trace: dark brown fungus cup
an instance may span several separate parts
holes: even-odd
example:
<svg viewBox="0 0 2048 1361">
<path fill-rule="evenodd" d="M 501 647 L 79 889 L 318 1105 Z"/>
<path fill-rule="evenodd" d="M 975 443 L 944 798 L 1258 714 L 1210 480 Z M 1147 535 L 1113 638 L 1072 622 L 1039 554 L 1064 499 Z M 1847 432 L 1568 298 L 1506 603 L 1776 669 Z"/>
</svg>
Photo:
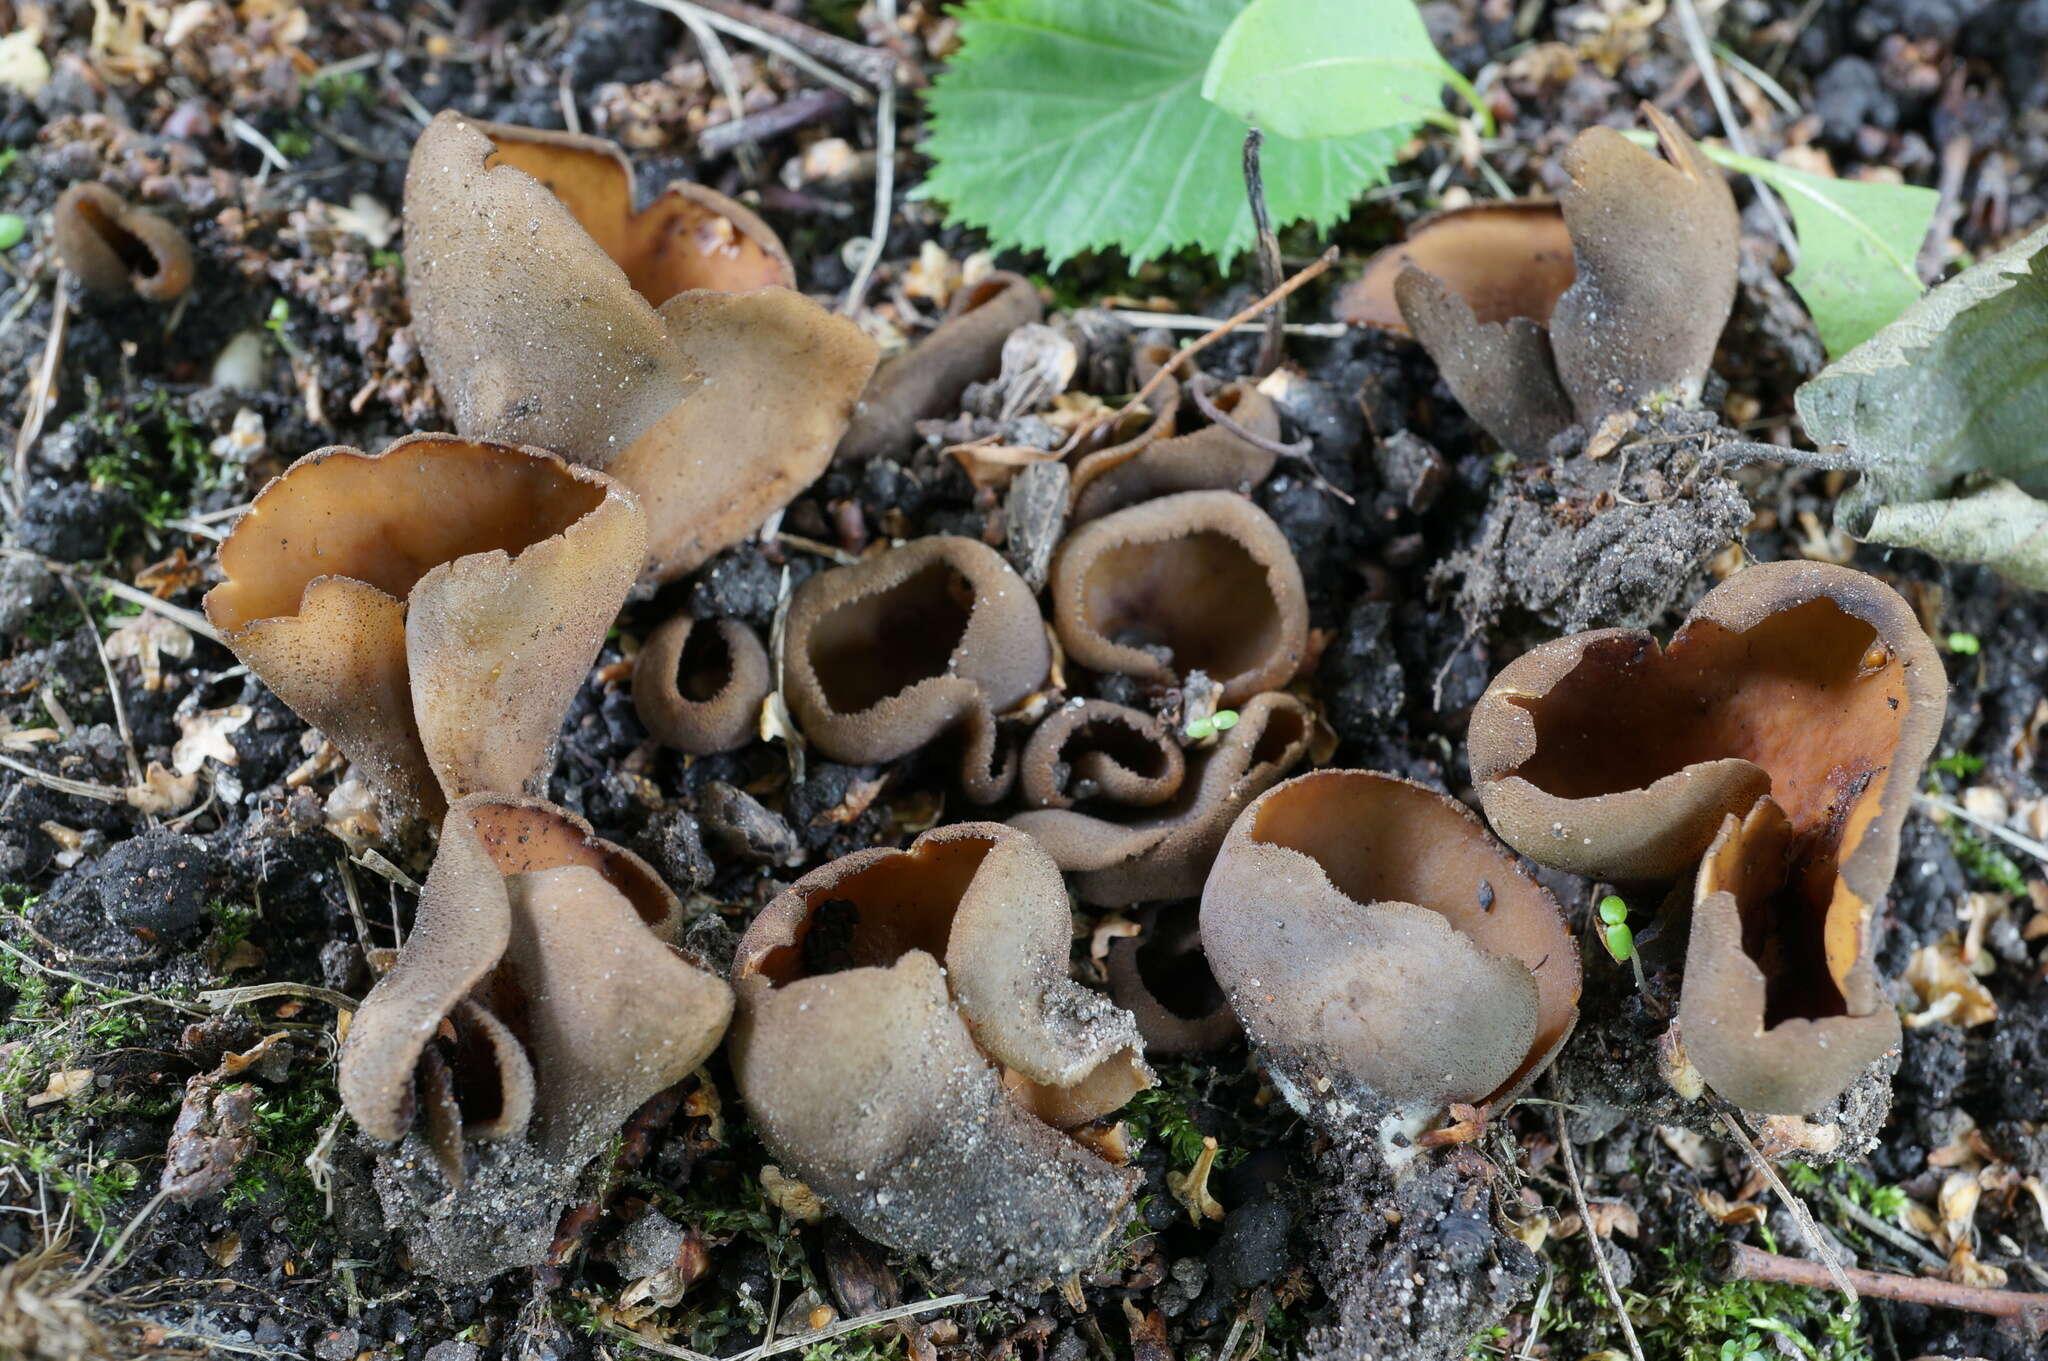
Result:
<svg viewBox="0 0 2048 1361">
<path fill-rule="evenodd" d="M 1475 708 L 1470 733 L 1471 767 L 1490 821 L 1506 841 L 1539 862 L 1595 877 L 1645 881 L 1675 878 L 1699 864 L 1679 1023 L 1691 1061 L 1715 1088 L 1751 1109 L 1803 1114 L 1824 1103 L 1897 1038 L 1896 1022 L 1874 971 L 1875 917 L 1896 868 L 1900 827 L 1944 716 L 1947 678 L 1909 605 L 1874 577 L 1827 563 L 1783 562 L 1749 567 L 1708 593 L 1666 647 L 1641 632 L 1605 629 L 1540 646 L 1503 670 Z"/>
<path fill-rule="evenodd" d="M 1587 428 L 1660 392 L 1696 401 L 1733 303 L 1737 264 L 1737 214 L 1726 182 L 1679 127 L 1647 104 L 1642 113 L 1657 133 L 1668 160 L 1635 145 L 1612 128 L 1589 128 L 1570 144 L 1562 163 L 1569 178 L 1557 204 L 1512 205 L 1477 216 L 1461 214 L 1374 260 L 1349 303 L 1359 319 L 1384 324 L 1385 298 L 1390 295 L 1409 331 L 1426 347 L 1459 402 L 1507 448 L 1523 457 L 1541 457 L 1550 440 L 1576 422 Z M 1572 249 L 1569 267 L 1555 259 L 1558 213 Z M 1519 240 L 1505 256 L 1478 251 L 1490 236 Z"/>
<path fill-rule="evenodd" d="M 1008 825 L 1031 834 L 1071 877 L 1076 895 L 1085 903 L 1105 907 L 1198 896 L 1218 848 L 1239 811 L 1307 755 L 1313 735 L 1314 714 L 1303 701 L 1280 691 L 1256 696 L 1242 706 L 1238 722 L 1210 746 L 1194 750 L 1177 794 L 1144 816 L 1122 821 L 1079 809 L 1039 808 L 1014 815 Z"/>
<path fill-rule="evenodd" d="M 1239 1032 L 1238 1020 L 1202 953 L 1198 905 L 1192 902 L 1157 906 L 1143 911 L 1139 935 L 1112 939 L 1105 966 L 1113 999 L 1133 1014 L 1149 1052 L 1173 1055 L 1205 1052 L 1228 1044 Z"/>
<path fill-rule="evenodd" d="M 372 1139 L 403 1139 L 424 1103 L 428 1140 L 451 1182 L 462 1183 L 464 1139 L 523 1140 L 572 1178 L 641 1103 L 693 1071 L 718 1044 L 731 1013 L 729 986 L 674 950 L 683 917 L 677 899 L 639 857 L 596 837 L 584 820 L 541 800 L 480 795 L 458 801 L 449 812 L 413 927 L 394 965 L 357 1010 L 339 1058 L 338 1086 L 347 1110 Z M 519 1263 L 499 1262 L 483 1275 Z"/>
<path fill-rule="evenodd" d="M 906 851 L 875 849 L 849 855 L 804 877 L 763 909 L 740 943 L 732 974 L 740 1009 L 730 1047 L 740 1092 L 770 1152 L 863 1234 L 977 1278 L 1003 1280 L 1068 1274 L 1095 1264 L 1127 1217 L 1138 1174 L 1103 1161 L 1064 1132 L 1113 1112 L 1150 1083 L 1132 1017 L 1068 978 L 1069 910 L 1059 870 L 1030 839 L 997 824 L 963 822 L 925 833 Z"/>
<path fill-rule="evenodd" d="M 913 347 L 879 365 L 860 400 L 859 407 L 839 442 L 836 457 L 857 462 L 885 454 L 906 452 L 913 438 L 916 420 L 951 414 L 969 384 L 997 376 L 1004 342 L 1016 328 L 1041 320 L 1044 308 L 1033 284 L 1020 275 L 999 270 L 956 292 L 944 321 Z"/>
<path fill-rule="evenodd" d="M 1256 504 L 1231 492 L 1185 492 L 1136 505 L 1082 525 L 1068 536 L 1055 554 L 1050 581 L 1055 627 L 1070 657 L 1093 670 L 1170 684 L 1199 668 L 1222 687 L 1221 704 L 1232 705 L 1286 684 L 1301 664 L 1306 643 L 1307 607 L 1301 572 L 1284 535 Z"/>
<path fill-rule="evenodd" d="M 1181 747 L 1164 725 L 1147 712 L 1097 699 L 1073 699 L 1054 710 L 1039 723 L 1024 746 L 1020 762 L 1022 798 L 1032 808 L 1071 808 L 1077 802 L 1105 801 L 1132 806 L 1154 806 L 1178 793 L 1186 767 Z"/>
<path fill-rule="evenodd" d="M 405 194 L 407 288 L 423 357 L 458 431 L 537 445 L 610 473 L 639 494 L 649 519 L 648 579 L 669 581 L 748 534 L 823 472 L 875 362 L 875 346 L 855 325 L 788 287 L 787 263 L 770 233 L 740 207 L 695 186 L 676 186 L 641 214 L 631 212 L 631 183 L 616 150 L 599 141 L 476 122 L 445 111 L 421 134 L 410 161 Z"/>
<path fill-rule="evenodd" d="M 1404 240 L 1373 255 L 1361 276 L 1340 291 L 1332 312 L 1343 321 L 1404 333 L 1410 329 L 1396 294 L 1396 282 L 1411 267 L 1436 278 L 1467 303 L 1478 322 L 1492 324 L 1523 317 L 1539 325 L 1547 323 L 1557 300 L 1575 279 L 1572 243 L 1559 205 L 1543 199 L 1487 203 L 1431 214 L 1412 223 Z"/>
<path fill-rule="evenodd" d="M 1251 490 L 1270 473 L 1277 459 L 1276 447 L 1281 433 L 1278 408 L 1250 382 L 1239 381 L 1217 386 L 1206 398 L 1225 419 L 1175 437 L 1170 424 L 1161 435 L 1158 421 L 1137 437 L 1085 457 L 1075 466 L 1071 485 L 1072 521 L 1078 524 L 1155 497 L 1196 490 Z"/>
<path fill-rule="evenodd" d="M 309 453 L 263 489 L 219 550 L 224 580 L 205 597 L 206 616 L 241 660 L 304 719 L 322 731 L 379 786 L 400 812 L 438 816 L 446 801 L 480 790 L 515 794 L 545 776 L 563 718 L 644 558 L 647 527 L 633 495 L 613 480 L 540 450 L 441 435 L 413 435 L 374 455 L 341 446 Z"/>
<path fill-rule="evenodd" d="M 181 231 L 153 211 L 133 206 L 111 189 L 98 183 L 77 183 L 63 191 L 53 210 L 53 239 L 61 262 L 92 292 L 111 299 L 132 295 L 154 302 L 167 302 L 184 295 L 194 279 L 194 262 L 190 246 Z"/>
<path fill-rule="evenodd" d="M 639 719 L 660 742 L 691 755 L 708 755 L 744 746 L 756 734 L 761 706 L 774 686 L 765 647 L 753 631 L 734 619 L 699 621 L 684 612 L 662 624 L 644 643 L 634 666 L 633 697 Z"/>
<path fill-rule="evenodd" d="M 1230 830 L 1203 891 L 1200 927 L 1211 967 L 1291 1104 L 1339 1128 L 1370 1129 L 1391 1115 L 1402 1125 L 1429 1118 L 1450 1102 L 1492 1106 L 1518 1095 L 1554 1057 L 1575 1024 L 1581 981 L 1578 949 L 1558 904 L 1462 803 L 1414 783 L 1375 772 L 1338 770 L 1310 773 L 1270 789 L 1247 807 Z"/>
<path fill-rule="evenodd" d="M 896 759 L 955 730 L 964 744 L 962 787 L 977 802 L 990 802 L 1009 790 L 1015 763 L 998 750 L 996 717 L 1041 687 L 1050 672 L 1051 650 L 1031 590 L 996 550 L 971 539 L 943 535 L 920 538 L 859 563 L 817 574 L 796 589 L 786 622 L 782 662 L 785 697 L 804 735 L 827 757 L 866 764 Z"/>
</svg>

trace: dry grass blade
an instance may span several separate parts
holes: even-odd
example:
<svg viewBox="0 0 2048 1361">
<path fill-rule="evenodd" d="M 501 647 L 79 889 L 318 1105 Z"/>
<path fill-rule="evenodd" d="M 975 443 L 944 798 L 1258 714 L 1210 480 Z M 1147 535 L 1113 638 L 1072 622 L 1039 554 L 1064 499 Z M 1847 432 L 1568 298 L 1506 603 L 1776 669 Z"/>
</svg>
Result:
<svg viewBox="0 0 2048 1361">
<path fill-rule="evenodd" d="M 52 405 L 56 373 L 63 357 L 68 330 L 71 275 L 60 270 L 55 288 L 55 302 L 48 339 L 32 388 L 28 410 L 18 431 L 14 450 L 13 481 L 17 508 L 26 508 L 28 495 L 28 457 L 39 436 Z"/>
<path fill-rule="evenodd" d="M 1616 1283 L 1586 1197 L 1569 1131 L 1566 1110 L 1561 1104 L 1554 1112 L 1559 1150 L 1582 1224 L 1586 1226 L 1587 1240 L 1605 1292 L 1619 1320 L 1623 1334 L 1633 1361 L 1646 1360 Z"/>
<path fill-rule="evenodd" d="M 73 1270 L 76 1261 L 62 1237 L 45 1243 L 0 1266 L 0 1356 L 28 1361 L 93 1361 L 114 1356 L 109 1339 L 80 1295 Z"/>
</svg>

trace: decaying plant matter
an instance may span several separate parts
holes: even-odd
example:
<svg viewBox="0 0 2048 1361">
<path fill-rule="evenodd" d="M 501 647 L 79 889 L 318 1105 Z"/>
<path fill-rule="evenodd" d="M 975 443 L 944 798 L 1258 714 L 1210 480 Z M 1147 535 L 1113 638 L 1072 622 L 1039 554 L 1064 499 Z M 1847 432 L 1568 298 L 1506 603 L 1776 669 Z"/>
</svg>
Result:
<svg viewBox="0 0 2048 1361">
<path fill-rule="evenodd" d="M 1874 969 L 1876 915 L 1891 881 L 1912 790 L 1942 725 L 1947 680 L 1932 646 L 1906 602 L 1871 576 L 1829 564 L 1792 561 L 1751 566 L 1709 593 L 1665 647 L 1641 631 L 1601 630 L 1541 645 L 1502 671 L 1475 709 L 1470 731 L 1471 767 L 1490 821 L 1508 843 L 1546 865 L 1602 878 L 1655 882 L 1698 871 L 1679 1022 L 1688 1057 L 1713 1086 L 1748 1109 L 1799 1114 L 1826 1102 L 1898 1039 L 1897 1018 Z"/>
<path fill-rule="evenodd" d="M 611 474 L 640 494 L 649 522 L 648 578 L 671 580 L 748 534 L 823 472 L 875 363 L 875 346 L 856 326 L 789 288 L 786 256 L 767 228 L 738 206 L 696 186 L 675 186 L 644 213 L 633 213 L 631 176 L 616 149 L 600 140 L 489 125 L 445 112 L 418 138 L 407 174 L 405 274 L 421 351 L 458 431 L 536 445 Z"/>
<path fill-rule="evenodd" d="M 1402 1124 L 1426 1119 L 1451 1102 L 1488 1107 L 1520 1093 L 1558 1052 L 1576 1020 L 1581 975 L 1577 948 L 1559 906 L 1461 803 L 1420 785 L 1373 772 L 1332 770 L 1303 775 L 1264 792 L 1233 823 L 1203 890 L 1201 935 L 1213 972 L 1291 1103 L 1333 1129 L 1370 1130 L 1390 1115 Z"/>
<path fill-rule="evenodd" d="M 647 639 L 635 663 L 633 689 L 636 712 L 649 731 L 661 742 L 691 755 L 709 755 L 743 746 L 757 731 L 761 706 L 774 686 L 766 649 L 756 634 L 744 624 L 732 619 L 701 621 L 684 612 L 665 622 Z"/>
<path fill-rule="evenodd" d="M 1052 653 L 1030 589 L 1000 555 L 986 545 L 958 536 L 932 536 L 808 579 L 791 598 L 782 659 L 787 702 L 804 733 L 821 751 L 841 761 L 870 762 L 896 759 L 948 733 L 957 732 L 963 747 L 962 784 L 969 797 L 984 804 L 1002 796 L 1015 777 L 1014 754 L 999 750 L 996 717 L 1045 683 Z"/>
<path fill-rule="evenodd" d="M 1068 1273 L 1095 1262 L 1128 1215 L 1138 1174 L 1106 1162 L 1063 1132 L 1111 1113 L 1150 1083 L 1132 1017 L 1068 979 L 1068 902 L 1058 869 L 1029 838 L 994 823 L 961 823 L 926 832 L 907 850 L 873 849 L 847 856 L 806 876 L 764 908 L 742 939 L 732 973 L 741 1008 L 731 1046 L 740 1089 L 770 1151 L 863 1234 L 976 1277 L 1009 1280 Z"/>
<path fill-rule="evenodd" d="M 184 295 L 194 279 L 194 262 L 191 248 L 182 231 L 155 212 L 130 204 L 112 189 L 98 183 L 75 183 L 60 196 L 53 210 L 53 240 L 62 263 L 92 292 L 105 298 L 138 297 L 150 302 L 170 302 Z"/>
<path fill-rule="evenodd" d="M 375 1140 L 398 1141 L 419 1121 L 442 1176 L 459 1194 L 477 1142 L 518 1141 L 531 1147 L 553 1174 L 549 1186 L 558 1196 L 639 1105 L 692 1072 L 719 1043 L 732 1008 L 729 986 L 673 949 L 682 925 L 681 905 L 650 868 L 636 856 L 595 836 L 585 821 L 540 800 L 482 794 L 451 806 L 414 925 L 390 973 L 373 989 L 354 1018 L 338 1064 L 341 1097 L 358 1124 Z M 448 1252 L 434 1269 L 452 1279 L 477 1279 L 536 1260 L 531 1233 L 470 1242 L 475 1259 Z M 492 1242 L 502 1242 L 509 1257 L 487 1255 Z"/>
<path fill-rule="evenodd" d="M 1696 401 L 1733 303 L 1736 288 L 1738 219 L 1732 195 L 1720 173 L 1668 116 L 1646 104 L 1643 114 L 1656 130 L 1668 160 L 1638 147 L 1611 128 L 1593 127 L 1578 135 L 1563 156 L 1568 180 L 1558 202 L 1573 251 L 1568 287 L 1553 295 L 1548 289 L 1567 275 L 1556 260 L 1556 232 L 1547 206 L 1535 205 L 1520 214 L 1445 221 L 1436 234 L 1515 236 L 1521 244 L 1512 259 L 1477 269 L 1463 250 L 1437 249 L 1429 237 L 1398 247 L 1367 275 L 1373 281 L 1407 253 L 1392 290 L 1406 327 L 1427 349 L 1460 402 L 1503 446 L 1528 459 L 1544 456 L 1550 441 L 1576 423 L 1589 430 L 1611 413 L 1627 411 L 1656 393 Z M 1524 287 L 1506 288 L 1500 280 L 1520 268 Z"/>
<path fill-rule="evenodd" d="M 536 449 L 442 435 L 413 435 L 373 455 L 345 447 L 309 453 L 265 487 L 219 550 L 224 580 L 205 596 L 206 616 L 250 669 L 372 778 L 398 811 L 434 817 L 448 802 L 474 792 L 520 793 L 546 777 L 562 720 L 644 558 L 647 528 L 634 496 L 611 479 Z"/>
</svg>

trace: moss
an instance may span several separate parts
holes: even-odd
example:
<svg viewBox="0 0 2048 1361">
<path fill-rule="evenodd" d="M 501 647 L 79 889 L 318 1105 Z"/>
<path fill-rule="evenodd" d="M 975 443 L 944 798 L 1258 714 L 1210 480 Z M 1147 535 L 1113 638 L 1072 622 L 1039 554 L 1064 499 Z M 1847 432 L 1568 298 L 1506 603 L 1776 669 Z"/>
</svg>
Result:
<svg viewBox="0 0 2048 1361">
<path fill-rule="evenodd" d="M 253 1106 L 253 1148 L 241 1163 L 224 1197 L 224 1207 L 263 1206 L 286 1216 L 293 1241 L 304 1248 L 321 1233 L 327 1202 L 305 1163 L 340 1108 L 331 1066 L 302 1060 L 279 1087 L 261 1088 Z"/>
<path fill-rule="evenodd" d="M 85 469 L 94 486 L 126 491 L 146 523 L 155 528 L 185 512 L 194 492 L 231 486 L 240 473 L 213 454 L 203 429 L 189 417 L 171 394 L 153 389 L 126 407 L 104 401 L 97 379 L 86 378 L 87 407 L 106 448 L 88 458 Z"/>
<path fill-rule="evenodd" d="M 1839 1308 L 1833 1294 L 1787 1285 L 1710 1279 L 1705 1267 L 1710 1244 L 1683 1252 L 1671 1245 L 1661 1249 L 1662 1279 L 1653 1295 L 1626 1290 L 1623 1295 L 1646 1355 L 1681 1361 L 1749 1361 L 1749 1357 L 1770 1358 L 1790 1354 L 1821 1361 L 1872 1361 L 1871 1347 L 1863 1332 L 1859 1308 Z M 1764 1246 L 1775 1251 L 1775 1243 L 1766 1229 L 1759 1232 Z"/>
</svg>

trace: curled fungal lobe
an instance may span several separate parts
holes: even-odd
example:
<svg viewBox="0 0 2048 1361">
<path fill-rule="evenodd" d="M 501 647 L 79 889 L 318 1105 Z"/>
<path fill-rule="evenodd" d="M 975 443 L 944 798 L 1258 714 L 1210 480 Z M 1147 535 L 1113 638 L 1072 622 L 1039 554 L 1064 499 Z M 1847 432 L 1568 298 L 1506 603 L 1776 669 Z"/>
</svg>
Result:
<svg viewBox="0 0 2048 1361">
<path fill-rule="evenodd" d="M 640 494 L 650 522 L 648 577 L 668 581 L 745 536 L 822 473 L 875 361 L 875 345 L 852 324 L 789 288 L 781 248 L 751 214 L 695 186 L 675 186 L 643 214 L 631 213 L 631 183 L 615 150 L 604 143 L 482 123 L 443 112 L 418 139 L 410 164 L 405 193 L 407 286 L 423 356 L 459 431 L 542 446 L 611 473 Z"/>
<path fill-rule="evenodd" d="M 803 732 L 823 753 L 837 760 L 864 763 L 894 760 L 956 728 L 964 740 L 963 787 L 979 803 L 1002 796 L 1014 776 L 1013 763 L 998 753 L 995 715 L 1014 706 L 1045 682 L 1052 656 L 1031 590 L 998 552 L 976 541 L 958 536 L 929 536 L 806 580 L 793 595 L 784 635 L 783 674 L 787 701 Z"/>
<path fill-rule="evenodd" d="M 1199 429 L 1175 436 L 1172 432 L 1175 421 L 1162 417 L 1137 436 L 1117 446 L 1084 456 L 1074 467 L 1071 493 L 1073 522 L 1080 523 L 1157 496 L 1199 490 L 1250 491 L 1265 479 L 1275 465 L 1281 428 L 1278 407 L 1247 380 L 1218 385 L 1200 377 L 1190 386 L 1198 405 L 1214 417 Z M 1159 400 L 1178 399 L 1178 389 L 1162 392 Z"/>
<path fill-rule="evenodd" d="M 440 435 L 414 435 L 373 456 L 340 446 L 309 453 L 263 489 L 219 551 L 224 580 L 205 597 L 206 616 L 251 670 L 370 776 L 401 810 L 434 816 L 448 801 L 476 791 L 516 793 L 546 776 L 564 713 L 635 578 L 645 547 L 645 523 L 634 497 L 612 480 L 539 450 Z"/>
<path fill-rule="evenodd" d="M 1471 767 L 1490 821 L 1507 842 L 1544 864 L 1596 877 L 1645 881 L 1679 877 L 1701 861 L 1679 1018 L 1689 1058 L 1721 1092 L 1753 1110 L 1808 1111 L 1827 1101 L 1897 1037 L 1896 1020 L 1874 973 L 1875 916 L 1896 867 L 1899 832 L 1917 776 L 1940 731 L 1947 679 L 1911 608 L 1884 584 L 1860 572 L 1813 561 L 1752 566 L 1711 591 L 1665 648 L 1643 632 L 1608 629 L 1561 639 L 1526 653 L 1497 677 L 1474 711 L 1470 735 Z"/>
<path fill-rule="evenodd" d="M 1238 723 L 1208 746 L 1196 749 L 1175 794 L 1143 816 L 1120 821 L 1099 810 L 1051 807 L 1026 810 L 1011 817 L 1008 825 L 1031 834 L 1072 878 L 1076 896 L 1094 906 L 1114 906 L 1196 896 L 1201 890 L 1224 834 L 1247 803 L 1272 785 L 1308 753 L 1314 716 L 1308 706 L 1290 694 L 1274 692 L 1256 696 L 1243 706 Z"/>
<path fill-rule="evenodd" d="M 639 719 L 660 742 L 691 755 L 707 755 L 739 748 L 754 736 L 762 704 L 773 687 L 766 650 L 755 633 L 736 619 L 698 621 L 685 611 L 665 622 L 647 639 L 634 665 L 633 696 Z"/>
<path fill-rule="evenodd" d="M 1315 772 L 1273 787 L 1247 807 L 1229 833 L 1202 895 L 1202 937 L 1212 970 L 1295 1105 L 1341 1126 L 1395 1111 L 1424 1115 L 1452 1102 L 1496 1104 L 1520 1092 L 1555 1055 L 1574 1024 L 1580 990 L 1579 954 L 1558 905 L 1461 803 L 1414 783 L 1372 771 Z"/>
<path fill-rule="evenodd" d="M 1181 747 L 1164 725 L 1148 713 L 1097 699 L 1073 699 L 1045 716 L 1026 742 L 1021 759 L 1021 791 L 1026 803 L 1033 808 L 1064 808 L 1098 799 L 1133 806 L 1156 806 L 1178 792 L 1186 767 Z"/>
<path fill-rule="evenodd" d="M 847 856 L 806 876 L 765 908 L 740 943 L 733 974 L 741 1010 L 733 1035 L 734 1072 L 770 1151 L 865 1235 L 973 1275 L 1006 1279 L 1074 1272 L 1096 1261 L 1126 1216 L 1138 1177 L 1087 1152 L 1063 1131 L 1109 1114 L 1150 1083 L 1131 1016 L 1067 977 L 1069 915 L 1059 871 L 1028 838 L 995 824 L 960 823 L 925 833 L 906 851 L 874 849 Z"/>
<path fill-rule="evenodd" d="M 182 232 L 153 211 L 131 205 L 112 189 L 98 183 L 79 183 L 63 191 L 53 210 L 53 238 L 61 261 L 92 292 L 112 299 L 131 294 L 153 302 L 170 302 L 185 293 L 193 281 L 194 265 L 191 249 Z"/>
<path fill-rule="evenodd" d="M 645 1100 L 693 1071 L 719 1042 L 730 1014 L 732 993 L 724 981 L 691 964 L 672 948 L 682 925 L 680 904 L 647 865 L 629 852 L 597 838 L 580 818 L 538 800 L 478 794 L 451 807 L 414 924 L 390 973 L 377 984 L 356 1014 L 340 1057 L 338 1088 L 351 1115 L 371 1138 L 401 1139 L 424 1106 L 428 1136 L 452 1182 L 461 1183 L 463 1138 L 526 1140 L 573 1174 Z"/>
<path fill-rule="evenodd" d="M 1281 530 L 1255 504 L 1230 492 L 1197 490 L 1147 501 L 1083 525 L 1067 537 L 1054 558 L 1050 583 L 1055 625 L 1063 646 L 1076 661 L 1095 670 L 1170 684 L 1200 669 L 1222 687 L 1221 703 L 1232 706 L 1287 683 L 1302 662 L 1309 614 L 1300 569 Z"/>
</svg>

